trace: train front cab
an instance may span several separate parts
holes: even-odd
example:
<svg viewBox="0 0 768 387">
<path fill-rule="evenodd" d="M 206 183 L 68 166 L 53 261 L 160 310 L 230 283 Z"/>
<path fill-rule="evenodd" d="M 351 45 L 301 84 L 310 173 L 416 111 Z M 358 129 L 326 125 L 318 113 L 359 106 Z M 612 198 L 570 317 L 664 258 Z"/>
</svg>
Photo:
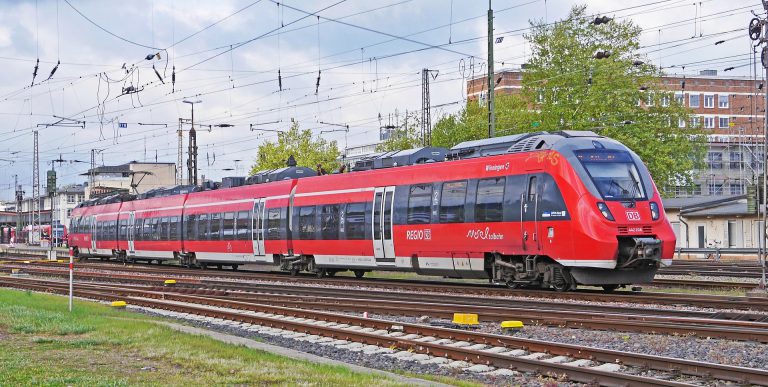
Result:
<svg viewBox="0 0 768 387">
<path fill-rule="evenodd" d="M 576 203 L 574 218 L 578 220 L 578 226 L 573 229 L 574 251 L 580 252 L 581 257 L 560 262 L 569 268 L 570 274 L 578 284 L 599 285 L 609 290 L 621 285 L 648 283 L 652 281 L 660 265 L 670 265 L 674 254 L 675 236 L 665 215 L 660 196 L 647 169 L 637 155 L 615 140 L 601 139 L 579 141 L 577 145 L 570 145 L 571 149 L 561 151 L 583 184 L 583 192 Z"/>
</svg>

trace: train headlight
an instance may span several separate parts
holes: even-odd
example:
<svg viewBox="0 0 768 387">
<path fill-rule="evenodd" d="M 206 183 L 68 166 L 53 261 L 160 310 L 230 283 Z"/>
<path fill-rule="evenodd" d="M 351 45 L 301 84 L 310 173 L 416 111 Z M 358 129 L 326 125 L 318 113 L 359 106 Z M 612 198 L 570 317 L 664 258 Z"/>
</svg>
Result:
<svg viewBox="0 0 768 387">
<path fill-rule="evenodd" d="M 606 219 L 610 221 L 614 221 L 615 220 L 608 207 L 605 203 L 601 202 L 598 202 L 597 205 L 598 208 L 601 213 Z"/>
<path fill-rule="evenodd" d="M 660 213 L 658 205 L 656 202 L 650 202 L 650 208 L 651 212 L 652 220 L 658 220 L 660 215 Z"/>
</svg>

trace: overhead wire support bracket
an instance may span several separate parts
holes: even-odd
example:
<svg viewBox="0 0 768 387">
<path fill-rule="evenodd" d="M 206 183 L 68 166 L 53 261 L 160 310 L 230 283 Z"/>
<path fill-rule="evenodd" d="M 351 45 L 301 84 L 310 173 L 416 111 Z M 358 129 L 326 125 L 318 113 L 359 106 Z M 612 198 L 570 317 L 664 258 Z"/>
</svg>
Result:
<svg viewBox="0 0 768 387">
<path fill-rule="evenodd" d="M 38 124 L 35 126 L 40 127 L 77 127 L 85 129 L 86 121 L 79 120 L 53 115 L 54 118 L 58 118 L 59 120 L 53 123 L 47 124 Z"/>
</svg>

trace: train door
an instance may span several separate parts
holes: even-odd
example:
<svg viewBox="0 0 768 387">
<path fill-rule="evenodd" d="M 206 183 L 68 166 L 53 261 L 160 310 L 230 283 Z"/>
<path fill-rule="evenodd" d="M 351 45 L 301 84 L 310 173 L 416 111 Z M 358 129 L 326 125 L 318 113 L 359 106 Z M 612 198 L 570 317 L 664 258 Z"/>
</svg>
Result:
<svg viewBox="0 0 768 387">
<path fill-rule="evenodd" d="M 128 253 L 132 255 L 135 254 L 134 240 L 135 238 L 135 212 L 131 211 L 129 214 L 128 222 L 127 239 L 128 249 Z"/>
<path fill-rule="evenodd" d="M 527 180 L 526 189 L 521 198 L 521 234 L 523 250 L 531 254 L 536 254 L 539 247 L 539 232 L 538 228 L 539 224 L 538 214 L 539 194 L 538 186 L 539 186 L 538 177 L 535 175 L 529 175 Z"/>
<path fill-rule="evenodd" d="M 91 237 L 91 249 L 92 253 L 96 253 L 96 244 L 98 231 L 97 226 L 96 217 L 91 215 L 90 219 Z"/>
<path fill-rule="evenodd" d="M 253 251 L 254 256 L 265 256 L 264 237 L 264 199 L 257 199 L 254 203 L 252 217 L 252 229 Z"/>
<path fill-rule="evenodd" d="M 376 187 L 375 192 L 372 218 L 373 220 L 373 234 L 374 256 L 377 263 L 395 263 L 395 253 L 393 239 L 393 222 L 394 196 L 395 186 L 389 186 L 387 187 Z"/>
</svg>

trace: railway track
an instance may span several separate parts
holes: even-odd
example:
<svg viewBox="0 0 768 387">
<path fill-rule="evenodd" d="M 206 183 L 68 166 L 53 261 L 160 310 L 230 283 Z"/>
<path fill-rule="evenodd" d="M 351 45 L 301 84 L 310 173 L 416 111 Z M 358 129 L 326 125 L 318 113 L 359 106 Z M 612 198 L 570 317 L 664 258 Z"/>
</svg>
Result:
<svg viewBox="0 0 768 387">
<path fill-rule="evenodd" d="M 450 318 L 454 312 L 477 313 L 486 321 L 521 320 L 527 323 L 562 327 L 631 332 L 660 333 L 768 342 L 768 315 L 754 313 L 686 311 L 682 310 L 652 309 L 629 306 L 575 304 L 569 301 L 549 301 L 485 297 L 451 294 L 439 294 L 405 291 L 394 291 L 390 288 L 356 288 L 351 292 L 349 287 L 317 286 L 313 284 L 304 284 L 269 282 L 263 283 L 213 279 L 209 278 L 177 278 L 177 286 L 191 293 L 212 291 L 239 292 L 237 296 L 249 301 L 255 300 L 277 306 L 301 307 L 348 312 L 374 312 L 383 314 L 417 316 L 427 315 L 439 318 Z M 165 273 L 143 274 L 112 272 L 81 272 L 76 276 L 79 281 L 108 281 L 121 284 L 131 283 L 160 286 L 167 277 Z M 61 267 L 26 268 L 27 273 L 57 277 L 68 276 L 68 271 Z M 756 300 L 752 307 L 760 306 L 762 311 L 768 309 L 768 304 L 763 300 Z M 749 300 L 741 300 L 745 306 Z"/>
<path fill-rule="evenodd" d="M 309 275 L 294 277 L 282 272 L 252 272 L 190 269 L 175 267 L 152 265 L 125 265 L 117 263 L 88 262 L 77 264 L 78 272 L 85 268 L 115 272 L 137 273 L 166 276 L 176 278 L 219 278 L 231 280 L 265 281 L 304 284 L 375 287 L 402 291 L 499 297 L 522 296 L 559 300 L 566 299 L 584 301 L 653 304 L 761 311 L 768 311 L 768 300 L 749 297 L 643 292 L 618 291 L 611 293 L 585 289 L 575 292 L 561 293 L 545 290 L 524 289 L 514 290 L 502 286 L 485 284 L 470 284 L 451 282 L 408 280 L 392 280 L 368 278 L 358 279 L 347 277 L 325 278 L 319 279 Z M 65 268 L 67 263 L 5 262 L 0 264 L 0 269 L 7 270 L 15 268 L 44 273 L 46 269 Z M 682 283 L 694 285 L 698 282 L 673 280 L 670 284 L 678 286 Z"/>
<path fill-rule="evenodd" d="M 132 305 L 193 315 L 241 322 L 266 329 L 277 329 L 297 332 L 300 338 L 315 336 L 335 340 L 350 341 L 381 348 L 396 348 L 405 351 L 439 357 L 546 375 L 553 373 L 567 375 L 569 380 L 592 384 L 611 385 L 684 386 L 690 383 L 720 384 L 724 381 L 768 386 L 768 371 L 665 357 L 555 343 L 509 336 L 398 322 L 358 317 L 329 312 L 271 305 L 251 300 L 223 299 L 219 297 L 185 294 L 174 288 L 158 290 L 140 285 L 126 286 L 78 284 L 75 296 L 99 300 L 111 301 L 118 297 Z M 67 293 L 66 282 L 48 280 L 0 277 L 0 286 L 58 293 Z M 609 372 L 598 364 L 618 363 L 628 367 L 621 372 Z M 641 375 L 640 370 L 655 370 L 655 376 Z"/>
</svg>

